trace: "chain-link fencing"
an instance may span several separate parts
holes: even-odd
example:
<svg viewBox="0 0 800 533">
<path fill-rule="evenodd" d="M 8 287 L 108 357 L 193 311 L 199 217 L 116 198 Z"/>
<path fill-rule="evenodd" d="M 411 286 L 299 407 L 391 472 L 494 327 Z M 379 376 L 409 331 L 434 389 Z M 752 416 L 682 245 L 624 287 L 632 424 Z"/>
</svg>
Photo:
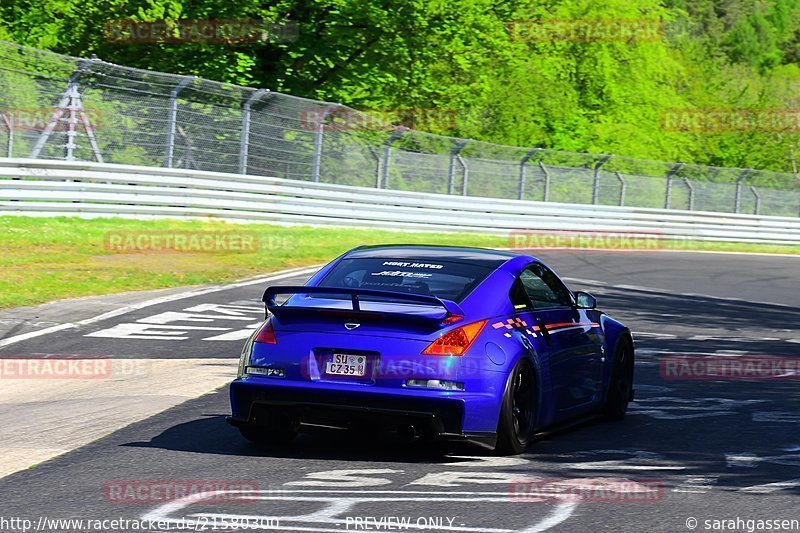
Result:
<svg viewBox="0 0 800 533">
<path fill-rule="evenodd" d="M 119 66 L 96 59 L 75 58 L 0 41 L 0 157 L 80 160 L 257 175 L 390 189 L 509 199 L 788 216 L 800 217 L 800 180 L 796 174 L 651 161 L 612 155 L 586 154 L 507 146 L 431 134 L 395 125 L 398 113 L 361 112 L 341 105 L 201 79 Z"/>
</svg>

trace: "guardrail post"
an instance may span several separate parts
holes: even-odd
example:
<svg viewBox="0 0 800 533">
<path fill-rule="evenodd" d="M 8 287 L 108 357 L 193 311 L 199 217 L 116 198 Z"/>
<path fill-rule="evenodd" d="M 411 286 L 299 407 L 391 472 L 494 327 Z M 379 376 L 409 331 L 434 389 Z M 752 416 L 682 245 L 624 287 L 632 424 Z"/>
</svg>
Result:
<svg viewBox="0 0 800 533">
<path fill-rule="evenodd" d="M 188 76 L 171 90 L 169 100 L 169 109 L 167 129 L 165 165 L 166 168 L 172 168 L 174 155 L 174 150 L 177 120 L 178 102 L 177 98 L 179 94 L 188 84 L 192 82 L 195 76 Z"/>
<path fill-rule="evenodd" d="M 382 173 L 383 173 L 381 182 L 384 189 L 388 188 L 388 181 L 391 156 L 391 150 L 393 142 L 403 134 L 408 128 L 402 126 L 398 126 L 389 138 L 385 141 L 384 158 Z"/>
<path fill-rule="evenodd" d="M 747 176 L 752 172 L 752 169 L 744 169 L 737 179 L 735 191 L 734 206 L 734 213 L 740 213 L 741 193 L 742 183 Z"/>
<path fill-rule="evenodd" d="M 456 157 L 459 157 L 459 153 L 467 143 L 470 139 L 464 139 L 459 142 L 456 146 L 451 149 L 450 154 L 450 159 L 448 173 L 448 186 L 447 193 L 452 194 L 454 186 Z"/>
<path fill-rule="evenodd" d="M 265 94 L 270 92 L 268 89 L 259 89 L 252 94 L 243 105 L 241 134 L 240 141 L 239 166 L 239 174 L 246 174 L 248 161 L 249 149 L 249 143 L 251 116 L 251 105 Z"/>
<path fill-rule="evenodd" d="M 682 179 L 687 187 L 689 191 L 688 208 L 690 211 L 694 209 L 695 189 L 688 178 L 684 176 Z"/>
<path fill-rule="evenodd" d="M 600 169 L 613 155 L 606 155 L 599 161 L 594 165 L 594 176 L 593 185 L 592 200 L 592 204 L 597 204 L 599 200 Z"/>
<path fill-rule="evenodd" d="M 6 114 L 2 114 L 1 116 L 5 126 L 8 132 L 7 145 L 7 157 L 11 159 L 13 152 L 13 130 L 11 122 Z"/>
<path fill-rule="evenodd" d="M 312 182 L 319 182 L 320 178 L 321 164 L 321 157 L 323 145 L 324 129 L 324 122 L 332 112 L 342 106 L 339 104 L 335 104 L 325 109 L 325 111 L 317 118 L 315 126 L 314 152 L 312 162 Z"/>
<path fill-rule="evenodd" d="M 614 173 L 620 183 L 620 187 L 619 206 L 623 206 L 624 204 L 626 192 L 626 181 L 618 170 Z"/>
<path fill-rule="evenodd" d="M 755 215 L 760 215 L 761 197 L 759 193 L 758 193 L 756 188 L 755 187 L 751 185 L 749 188 L 755 199 L 755 203 L 754 212 Z"/>
<path fill-rule="evenodd" d="M 374 159 L 376 163 L 376 170 L 375 177 L 376 181 L 375 187 L 380 189 L 381 181 L 381 161 L 380 156 L 373 147 L 367 147 L 370 153 Z"/>
<path fill-rule="evenodd" d="M 549 195 L 551 178 L 551 174 L 542 161 L 539 161 L 538 164 L 545 176 L 545 179 L 543 195 L 543 201 L 545 202 L 549 201 Z"/>
<path fill-rule="evenodd" d="M 679 162 L 672 167 L 667 173 L 666 178 L 665 202 L 664 206 L 665 210 L 670 208 L 670 202 L 672 179 L 675 174 L 677 174 L 684 165 L 685 164 Z"/>
<path fill-rule="evenodd" d="M 524 190 L 526 178 L 526 164 L 528 160 L 541 150 L 541 148 L 535 148 L 524 155 L 520 161 L 519 166 L 518 200 L 522 200 L 524 196 Z"/>
</svg>

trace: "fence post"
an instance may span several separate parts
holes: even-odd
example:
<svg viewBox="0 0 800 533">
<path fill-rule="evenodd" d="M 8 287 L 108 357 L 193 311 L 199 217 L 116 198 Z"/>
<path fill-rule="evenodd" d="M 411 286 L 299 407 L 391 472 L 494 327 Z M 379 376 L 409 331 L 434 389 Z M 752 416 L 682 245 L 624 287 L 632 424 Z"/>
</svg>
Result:
<svg viewBox="0 0 800 533">
<path fill-rule="evenodd" d="M 749 188 L 755 199 L 755 203 L 754 212 L 755 215 L 760 215 L 761 197 L 759 193 L 758 193 L 756 188 L 755 187 L 751 185 Z"/>
<path fill-rule="evenodd" d="M 270 93 L 268 89 L 259 89 L 252 94 L 247 100 L 243 106 L 241 134 L 240 142 L 239 165 L 239 174 L 246 174 L 248 161 L 251 111 L 251 105 L 266 93 Z"/>
<path fill-rule="evenodd" d="M 448 173 L 448 188 L 447 193 L 451 195 L 454 187 L 455 170 L 456 158 L 459 157 L 459 153 L 467 143 L 470 139 L 464 139 L 459 142 L 455 147 L 451 149 L 449 166 Z"/>
<path fill-rule="evenodd" d="M 526 164 L 528 160 L 541 150 L 541 148 L 534 148 L 529 152 L 522 157 L 519 164 L 519 172 L 518 195 L 518 199 L 522 200 L 524 196 L 524 190 L 526 178 Z"/>
<path fill-rule="evenodd" d="M 550 188 L 551 176 L 549 171 L 541 160 L 538 164 L 545 176 L 544 190 L 543 193 L 543 201 L 545 202 L 549 201 L 549 192 Z"/>
<path fill-rule="evenodd" d="M 380 189 L 381 183 L 381 161 L 380 157 L 376 152 L 374 148 L 370 146 L 368 149 L 371 155 L 374 159 L 376 163 L 376 172 L 375 176 L 376 182 L 375 187 Z"/>
<path fill-rule="evenodd" d="M 382 188 L 387 189 L 388 187 L 388 182 L 392 143 L 398 138 L 409 128 L 402 126 L 398 126 L 391 135 L 385 142 L 384 160 L 382 172 L 383 172 L 382 180 Z"/>
<path fill-rule="evenodd" d="M 667 178 L 665 196 L 665 201 L 664 208 L 669 210 L 670 206 L 670 199 L 671 193 L 672 177 L 680 171 L 684 164 L 679 162 L 672 167 L 667 173 Z"/>
<path fill-rule="evenodd" d="M 165 168 L 172 168 L 173 163 L 177 116 L 178 104 L 177 98 L 179 94 L 196 76 L 189 76 L 181 80 L 179 84 L 174 87 L 170 93 L 166 145 Z"/>
<path fill-rule="evenodd" d="M 340 104 L 334 104 L 325 109 L 325 111 L 317 118 L 315 126 L 314 152 L 312 162 L 312 182 L 319 182 L 321 167 L 321 157 L 323 144 L 324 128 L 324 122 L 330 114 L 340 107 Z"/>
<path fill-rule="evenodd" d="M 468 167 L 465 160 L 459 155 L 457 155 L 456 158 L 462 167 L 462 196 L 467 196 L 468 184 Z"/>
<path fill-rule="evenodd" d="M 599 199 L 599 187 L 600 173 L 599 175 L 600 168 L 613 156 L 610 154 L 602 157 L 601 160 L 595 163 L 594 170 L 594 176 L 592 198 L 592 204 L 597 204 Z"/>
<path fill-rule="evenodd" d="M 684 176 L 682 179 L 689 190 L 688 206 L 688 210 L 692 211 L 694 209 L 695 189 L 688 178 Z"/>
<path fill-rule="evenodd" d="M 618 170 L 614 173 L 620 183 L 620 187 L 619 206 L 623 206 L 624 204 L 626 192 L 626 181 Z"/>
<path fill-rule="evenodd" d="M 13 130 L 11 122 L 6 114 L 1 114 L 5 126 L 8 132 L 7 145 L 7 157 L 11 158 L 13 154 Z"/>
<path fill-rule="evenodd" d="M 744 169 L 737 179 L 735 191 L 734 206 L 734 213 L 740 213 L 741 193 L 742 183 L 747 176 L 752 172 L 752 169 Z"/>
</svg>

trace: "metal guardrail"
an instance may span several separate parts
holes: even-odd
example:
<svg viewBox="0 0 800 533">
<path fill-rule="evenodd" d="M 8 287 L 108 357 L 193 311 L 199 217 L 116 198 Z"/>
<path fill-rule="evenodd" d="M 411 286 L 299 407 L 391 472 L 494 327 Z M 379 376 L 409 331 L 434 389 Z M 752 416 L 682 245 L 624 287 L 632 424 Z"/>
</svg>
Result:
<svg viewBox="0 0 800 533">
<path fill-rule="evenodd" d="M 392 190 L 238 174 L 74 161 L 19 159 L 0 159 L 0 215 L 165 218 L 210 218 L 244 222 L 352 226 L 384 229 L 507 234 L 512 231 L 571 231 L 657 234 L 665 238 L 785 244 L 800 244 L 800 218 L 725 213 L 498 199 Z"/>
</svg>

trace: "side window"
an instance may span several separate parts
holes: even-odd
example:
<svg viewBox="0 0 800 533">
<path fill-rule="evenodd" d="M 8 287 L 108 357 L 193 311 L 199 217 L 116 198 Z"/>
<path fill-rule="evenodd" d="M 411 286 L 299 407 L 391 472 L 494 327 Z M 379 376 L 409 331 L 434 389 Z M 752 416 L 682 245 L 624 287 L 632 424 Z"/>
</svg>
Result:
<svg viewBox="0 0 800 533">
<path fill-rule="evenodd" d="M 515 311 L 528 310 L 532 308 L 531 302 L 522 283 L 518 277 L 512 286 L 509 296 Z"/>
<path fill-rule="evenodd" d="M 572 298 L 568 290 L 558 279 L 552 272 L 542 265 L 534 264 L 526 268 L 521 274 L 519 279 L 526 293 L 533 305 L 534 309 L 538 309 L 550 307 L 567 307 L 572 305 Z"/>
</svg>

